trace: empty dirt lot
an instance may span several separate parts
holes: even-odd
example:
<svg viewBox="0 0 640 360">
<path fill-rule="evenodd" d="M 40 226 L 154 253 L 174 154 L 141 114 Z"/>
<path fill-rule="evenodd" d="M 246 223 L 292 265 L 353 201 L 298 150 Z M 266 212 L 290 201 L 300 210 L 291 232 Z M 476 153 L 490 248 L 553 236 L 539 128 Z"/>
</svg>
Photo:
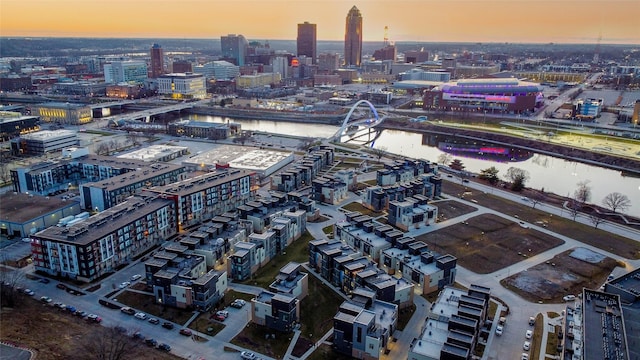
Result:
<svg viewBox="0 0 640 360">
<path fill-rule="evenodd" d="M 561 302 L 564 295 L 570 294 L 577 295 L 581 293 L 583 288 L 597 289 L 605 282 L 607 277 L 618 264 L 615 260 L 600 254 L 584 248 L 574 248 L 558 255 L 548 261 L 534 266 L 522 272 L 513 275 L 501 281 L 503 286 L 530 301 L 550 303 Z"/>
<path fill-rule="evenodd" d="M 470 219 L 465 223 L 459 223 L 440 230 L 417 237 L 417 239 L 428 243 L 432 249 L 441 254 L 452 254 L 458 258 L 458 264 L 476 273 L 485 274 L 493 272 L 518 262 L 527 257 L 533 256 L 563 244 L 562 240 L 556 238 L 529 228 L 523 228 L 519 224 L 492 214 L 485 214 Z"/>
</svg>

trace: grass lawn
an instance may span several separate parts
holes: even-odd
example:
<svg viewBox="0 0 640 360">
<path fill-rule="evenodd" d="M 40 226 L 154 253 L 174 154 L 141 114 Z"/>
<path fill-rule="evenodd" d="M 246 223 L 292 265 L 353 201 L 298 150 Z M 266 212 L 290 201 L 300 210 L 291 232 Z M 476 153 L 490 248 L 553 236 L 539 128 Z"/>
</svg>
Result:
<svg viewBox="0 0 640 360">
<path fill-rule="evenodd" d="M 282 359 L 290 343 L 293 333 L 287 334 L 280 333 L 274 330 L 268 329 L 267 327 L 258 325 L 254 323 L 249 323 L 235 338 L 231 340 L 231 343 L 239 346 L 244 347 L 277 359 Z M 275 333 L 275 339 L 270 336 Z M 268 335 L 269 339 L 266 339 Z"/>
<path fill-rule="evenodd" d="M 328 235 L 333 234 L 333 230 L 334 226 L 332 225 L 328 225 L 330 226 L 327 226 L 322 229 L 323 233 L 327 234 Z"/>
<path fill-rule="evenodd" d="M 231 304 L 234 300 L 238 299 L 242 299 L 246 301 L 247 303 L 251 301 L 251 299 L 255 297 L 255 295 L 251 294 L 244 293 L 233 291 L 235 290 L 228 290 L 225 294 L 223 303 L 226 304 Z"/>
<path fill-rule="evenodd" d="M 314 351 L 313 351 L 309 357 L 306 358 L 309 360 L 349 360 L 353 359 L 352 357 L 338 353 L 333 350 L 330 345 L 323 344 L 319 347 Z"/>
<path fill-rule="evenodd" d="M 369 209 L 365 207 L 360 203 L 356 202 L 352 202 L 341 207 L 344 209 L 350 211 L 355 211 L 359 212 L 363 215 L 368 215 L 372 217 L 377 217 L 383 214 L 383 212 L 377 212 Z"/>
<path fill-rule="evenodd" d="M 637 241 L 598 229 L 572 220 L 557 216 L 552 216 L 543 210 L 545 206 L 534 208 L 529 204 L 515 202 L 490 194 L 486 194 L 477 190 L 466 190 L 472 193 L 463 197 L 468 200 L 476 200 L 478 204 L 505 214 L 517 215 L 520 219 L 533 224 L 541 222 L 546 223 L 549 230 L 626 258 L 633 259 L 640 259 L 640 247 L 638 247 Z M 447 181 L 443 181 L 443 192 L 447 194 L 462 194 L 467 188 Z"/>
<path fill-rule="evenodd" d="M 531 340 L 530 353 L 530 359 L 538 359 L 539 357 L 542 340 L 542 333 L 545 328 L 545 324 L 543 324 L 543 315 L 539 313 L 536 317 L 533 331 L 533 335 Z M 546 350 L 546 344 L 545 347 Z"/>
<path fill-rule="evenodd" d="M 309 294 L 301 302 L 300 318 L 301 326 L 301 336 L 313 342 L 317 341 L 333 327 L 333 319 L 340 305 L 345 299 L 326 286 L 312 274 L 308 275 L 308 286 Z"/>
<path fill-rule="evenodd" d="M 412 304 L 410 306 L 403 309 L 399 309 L 399 313 L 398 317 L 397 328 L 399 330 L 404 330 L 404 329 L 406 325 L 410 320 L 414 313 L 416 309 L 416 305 Z"/>
<path fill-rule="evenodd" d="M 450 254 L 457 257 L 459 264 L 476 273 L 485 274 L 493 272 L 560 245 L 563 241 L 547 234 L 528 228 L 524 228 L 514 222 L 492 214 L 484 214 L 471 218 L 464 223 L 460 223 L 423 235 L 417 236 L 416 240 L 425 242 L 436 252 L 442 254 Z"/>
<path fill-rule="evenodd" d="M 240 283 L 262 287 L 266 289 L 275 279 L 276 276 L 281 268 L 290 262 L 295 261 L 293 262 L 303 263 L 308 261 L 309 255 L 308 244 L 313 238 L 308 231 L 305 231 L 300 238 L 296 240 L 287 247 L 284 254 L 278 254 L 263 267 L 257 270 L 255 274 L 250 278 Z"/>
<path fill-rule="evenodd" d="M 441 221 L 454 218 L 473 212 L 478 209 L 454 200 L 442 200 L 440 201 L 433 202 L 430 204 L 438 207 L 438 220 Z"/>
<path fill-rule="evenodd" d="M 219 322 L 212 320 L 208 320 L 211 315 L 208 311 L 200 314 L 194 321 L 189 324 L 189 328 L 211 336 L 214 336 L 223 329 L 224 329 L 225 325 Z"/>
<path fill-rule="evenodd" d="M 146 313 L 154 317 L 157 317 L 171 321 L 181 325 L 185 324 L 188 319 L 193 315 L 192 311 L 184 309 L 180 309 L 168 306 L 156 304 L 154 300 L 154 296 L 137 293 L 125 290 L 117 296 L 117 301 L 128 306 Z"/>
</svg>

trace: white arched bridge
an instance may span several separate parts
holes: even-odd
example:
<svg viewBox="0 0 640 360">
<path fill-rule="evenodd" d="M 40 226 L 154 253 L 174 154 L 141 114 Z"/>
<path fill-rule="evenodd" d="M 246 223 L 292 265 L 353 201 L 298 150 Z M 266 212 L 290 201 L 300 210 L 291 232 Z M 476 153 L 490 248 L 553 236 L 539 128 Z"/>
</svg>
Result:
<svg viewBox="0 0 640 360">
<path fill-rule="evenodd" d="M 381 123 L 386 118 L 386 114 L 382 113 L 379 113 L 372 103 L 366 100 L 358 100 L 351 108 L 345 117 L 341 126 L 335 134 L 330 138 L 336 142 L 341 142 L 343 137 L 350 137 L 345 142 L 364 136 L 369 135 L 369 139 L 364 141 L 366 143 L 372 143 L 377 137 L 377 133 L 374 139 L 371 139 L 371 129 Z M 357 111 L 359 106 L 363 104 L 367 105 L 371 115 L 364 118 L 359 117 L 358 119 L 352 120 L 351 117 Z M 365 133 L 364 130 L 370 130 Z"/>
</svg>

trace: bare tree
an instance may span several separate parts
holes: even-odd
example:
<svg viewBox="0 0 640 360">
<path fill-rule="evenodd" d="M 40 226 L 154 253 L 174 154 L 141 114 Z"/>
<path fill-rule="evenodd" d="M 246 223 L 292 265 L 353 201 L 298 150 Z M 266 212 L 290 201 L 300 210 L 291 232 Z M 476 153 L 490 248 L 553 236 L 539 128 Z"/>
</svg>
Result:
<svg viewBox="0 0 640 360">
<path fill-rule="evenodd" d="M 573 220 L 575 221 L 577 216 L 579 212 L 580 206 L 579 202 L 575 199 L 571 199 L 568 203 L 569 207 L 568 209 L 570 214 L 571 214 Z"/>
<path fill-rule="evenodd" d="M 104 155 L 108 154 L 109 150 L 109 145 L 105 142 L 100 142 L 95 149 L 96 154 L 100 155 Z"/>
<path fill-rule="evenodd" d="M 7 267 L 0 270 L 0 307 L 15 307 L 20 304 L 19 297 L 21 296 L 18 288 L 23 286 L 24 278 L 24 273 L 18 269 Z M 3 253 L 0 258 L 4 264 L 7 259 L 6 254 Z"/>
<path fill-rule="evenodd" d="M 138 146 L 140 143 L 140 135 L 138 132 L 134 131 L 130 132 L 129 132 L 126 137 L 129 142 L 134 146 Z"/>
<path fill-rule="evenodd" d="M 6 162 L 2 161 L 1 163 L 0 161 L 0 183 L 5 183 L 9 182 L 11 178 L 10 175 L 10 171 L 9 166 Z"/>
<path fill-rule="evenodd" d="M 97 327 L 83 338 L 80 345 L 83 350 L 84 356 L 90 353 L 93 359 L 104 360 L 120 360 L 135 359 L 138 355 L 136 350 L 141 344 L 130 337 L 124 334 L 115 327 L 111 328 L 103 327 Z"/>
<path fill-rule="evenodd" d="M 583 205 L 591 199 L 591 187 L 588 185 L 590 181 L 589 180 L 585 180 L 577 183 L 578 187 L 575 191 L 574 194 L 574 198 L 578 201 Z"/>
<path fill-rule="evenodd" d="M 511 182 L 511 189 L 515 191 L 520 191 L 524 189 L 526 181 L 529 179 L 529 172 L 525 170 L 518 168 L 514 167 L 510 167 L 507 171 L 506 176 Z"/>
<path fill-rule="evenodd" d="M 536 192 L 531 196 L 530 195 L 529 199 L 531 203 L 533 208 L 534 208 L 540 203 L 544 201 L 546 197 L 544 193 L 540 193 Z"/>
<path fill-rule="evenodd" d="M 373 155 L 377 157 L 378 162 L 380 162 L 380 159 L 386 154 L 387 148 L 383 146 L 375 148 L 372 148 Z"/>
<path fill-rule="evenodd" d="M 448 153 L 441 153 L 438 157 L 438 163 L 444 165 L 449 164 L 452 160 L 452 155 Z"/>
<path fill-rule="evenodd" d="M 610 209 L 615 213 L 618 209 L 623 212 L 631 206 L 631 202 L 627 196 L 617 192 L 614 192 L 607 195 L 602 201 L 603 205 Z"/>
<path fill-rule="evenodd" d="M 598 228 L 599 224 L 600 224 L 605 221 L 601 214 L 596 211 L 595 211 L 589 215 L 589 218 L 591 222 L 594 226 L 596 228 Z"/>
</svg>

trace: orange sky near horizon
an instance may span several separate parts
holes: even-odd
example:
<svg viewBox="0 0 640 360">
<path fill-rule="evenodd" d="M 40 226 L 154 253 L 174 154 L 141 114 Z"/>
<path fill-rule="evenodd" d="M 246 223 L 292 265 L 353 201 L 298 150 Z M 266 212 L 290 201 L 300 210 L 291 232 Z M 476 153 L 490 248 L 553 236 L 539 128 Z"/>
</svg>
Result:
<svg viewBox="0 0 640 360">
<path fill-rule="evenodd" d="M 228 34 L 242 34 L 249 39 L 264 40 L 296 40 L 297 24 L 306 21 L 317 24 L 317 40 L 343 40 L 346 16 L 350 8 L 356 5 L 363 15 L 363 37 L 365 41 L 383 41 L 384 27 L 389 26 L 388 37 L 392 41 L 452 42 L 595 43 L 600 35 L 603 43 L 640 44 L 640 0 L 438 0 L 296 0 L 46 0 L 1 0 L 0 5 L 0 36 L 55 37 L 216 38 Z"/>
</svg>

